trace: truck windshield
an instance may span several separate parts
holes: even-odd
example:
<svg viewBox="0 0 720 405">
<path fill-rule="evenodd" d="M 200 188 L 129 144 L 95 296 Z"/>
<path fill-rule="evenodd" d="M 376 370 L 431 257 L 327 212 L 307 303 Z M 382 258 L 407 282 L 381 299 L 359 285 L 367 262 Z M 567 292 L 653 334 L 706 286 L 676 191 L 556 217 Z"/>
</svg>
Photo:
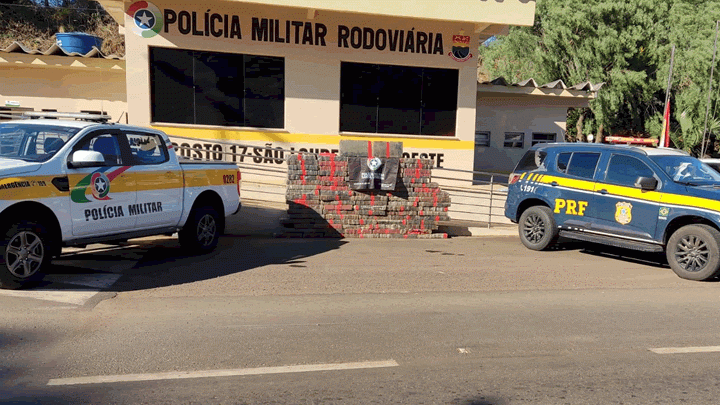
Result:
<svg viewBox="0 0 720 405">
<path fill-rule="evenodd" d="M 690 156 L 664 155 L 658 155 L 649 157 L 660 166 L 662 170 L 676 182 L 681 184 L 692 185 L 696 185 L 720 183 L 720 174 L 706 164 L 695 158 Z"/>
<path fill-rule="evenodd" d="M 59 126 L 18 123 L 4 123 L 0 125 L 0 158 L 20 159 L 22 160 L 39 162 L 48 160 L 73 136 L 81 129 L 77 128 Z"/>
</svg>

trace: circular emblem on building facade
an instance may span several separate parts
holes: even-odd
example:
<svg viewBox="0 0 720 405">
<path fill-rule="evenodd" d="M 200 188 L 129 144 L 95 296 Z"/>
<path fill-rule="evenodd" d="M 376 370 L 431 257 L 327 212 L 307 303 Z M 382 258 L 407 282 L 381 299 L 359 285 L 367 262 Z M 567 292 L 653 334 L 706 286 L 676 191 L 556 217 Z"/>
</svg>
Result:
<svg viewBox="0 0 720 405">
<path fill-rule="evenodd" d="M 106 175 L 102 173 L 94 173 L 91 178 L 90 186 L 93 197 L 98 200 L 103 200 L 108 199 L 107 195 L 108 195 L 110 188 L 110 181 Z"/>
<path fill-rule="evenodd" d="M 132 30 L 136 34 L 145 38 L 149 38 L 153 37 L 159 33 L 163 26 L 163 21 L 161 11 L 152 3 L 145 1 L 139 1 L 131 4 L 126 13 L 132 18 L 133 22 L 131 26 Z"/>
</svg>

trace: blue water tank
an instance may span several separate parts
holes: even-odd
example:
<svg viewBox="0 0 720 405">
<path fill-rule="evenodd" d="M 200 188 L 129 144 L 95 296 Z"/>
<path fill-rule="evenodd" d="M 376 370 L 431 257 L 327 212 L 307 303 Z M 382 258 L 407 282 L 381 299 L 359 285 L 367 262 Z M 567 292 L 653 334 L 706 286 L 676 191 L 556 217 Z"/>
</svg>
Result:
<svg viewBox="0 0 720 405">
<path fill-rule="evenodd" d="M 93 46 L 97 47 L 100 50 L 103 42 L 102 38 L 89 34 L 78 32 L 72 32 L 70 33 L 57 33 L 55 34 L 58 46 L 67 52 L 70 53 L 76 52 L 84 55 L 91 51 Z"/>
</svg>

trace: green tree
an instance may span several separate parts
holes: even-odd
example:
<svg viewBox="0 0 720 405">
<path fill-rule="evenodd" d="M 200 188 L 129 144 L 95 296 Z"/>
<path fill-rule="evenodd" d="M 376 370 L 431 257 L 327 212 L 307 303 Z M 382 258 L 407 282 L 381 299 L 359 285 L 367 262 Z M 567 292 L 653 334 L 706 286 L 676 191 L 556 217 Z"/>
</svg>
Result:
<svg viewBox="0 0 720 405">
<path fill-rule="evenodd" d="M 664 31 L 668 34 L 665 43 L 659 48 L 659 52 L 667 56 L 660 63 L 658 71 L 658 80 L 665 89 L 669 68 L 670 43 L 676 46 L 671 93 L 671 108 L 673 119 L 680 124 L 673 127 L 675 133 L 672 138 L 677 147 L 698 154 L 703 136 L 702 132 L 705 125 L 705 117 L 713 49 L 713 44 L 715 37 L 715 21 L 720 19 L 720 1 L 677 0 L 673 2 L 666 20 L 659 24 L 660 32 Z M 717 94 L 720 78 L 717 64 L 716 66 L 708 122 L 708 133 L 716 132 L 716 108 L 720 99 Z M 654 120 L 661 120 L 661 108 Z"/>
<path fill-rule="evenodd" d="M 714 35 L 715 20 L 720 19 L 720 0 L 629 0 L 589 0 L 582 2 L 571 0 L 538 0 L 534 27 L 512 28 L 509 35 L 486 48 L 481 48 L 482 67 L 491 77 L 503 76 L 512 81 L 532 77 L 543 82 L 561 79 L 568 85 L 586 81 L 606 83 L 588 109 L 572 110 L 568 117 L 568 139 L 583 139 L 585 134 L 597 132 L 596 142 L 602 141 L 603 132 L 644 133 L 659 137 L 667 82 L 671 43 L 677 46 L 671 95 L 675 136 L 678 146 L 691 151 L 697 149 L 703 126 Z M 710 122 L 714 119 L 719 97 L 713 95 Z M 689 117 L 690 125 L 678 126 L 680 114 Z M 719 71 L 713 86 L 717 90 L 720 79 Z"/>
</svg>

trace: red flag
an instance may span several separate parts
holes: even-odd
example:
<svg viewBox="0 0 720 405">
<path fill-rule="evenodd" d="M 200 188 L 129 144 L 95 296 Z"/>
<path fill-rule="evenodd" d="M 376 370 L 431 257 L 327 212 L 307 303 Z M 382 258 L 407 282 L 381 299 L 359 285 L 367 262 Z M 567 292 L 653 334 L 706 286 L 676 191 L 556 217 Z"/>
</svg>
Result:
<svg viewBox="0 0 720 405">
<path fill-rule="evenodd" d="M 666 105 L 663 120 L 663 127 L 660 139 L 660 147 L 669 147 L 670 141 L 670 127 L 669 123 L 670 115 L 670 104 L 669 101 Z"/>
</svg>

